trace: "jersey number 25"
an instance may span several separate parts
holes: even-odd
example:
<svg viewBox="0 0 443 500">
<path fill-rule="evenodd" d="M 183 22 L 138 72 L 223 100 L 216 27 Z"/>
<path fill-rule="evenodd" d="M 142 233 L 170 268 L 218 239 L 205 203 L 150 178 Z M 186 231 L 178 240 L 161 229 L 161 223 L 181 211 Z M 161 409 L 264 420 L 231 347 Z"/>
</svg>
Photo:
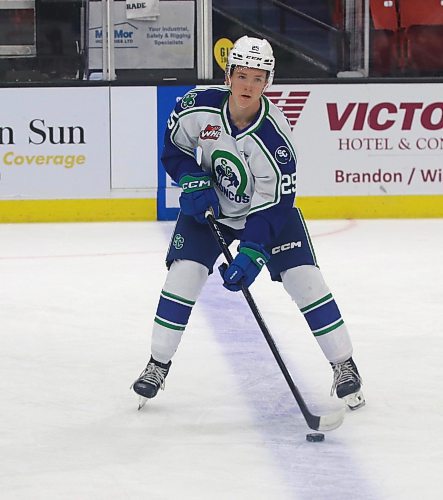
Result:
<svg viewBox="0 0 443 500">
<path fill-rule="evenodd" d="M 282 177 L 281 186 L 281 190 L 282 194 L 288 194 L 295 193 L 296 191 L 296 172 L 291 173 L 293 174 L 283 174 Z"/>
</svg>

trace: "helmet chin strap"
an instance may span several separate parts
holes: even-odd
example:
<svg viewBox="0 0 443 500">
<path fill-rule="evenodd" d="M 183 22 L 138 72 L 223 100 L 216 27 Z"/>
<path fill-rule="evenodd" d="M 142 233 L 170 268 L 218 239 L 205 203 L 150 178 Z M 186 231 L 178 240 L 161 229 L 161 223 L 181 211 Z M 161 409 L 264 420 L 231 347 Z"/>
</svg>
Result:
<svg viewBox="0 0 443 500">
<path fill-rule="evenodd" d="M 269 76 L 268 76 L 266 85 L 264 87 L 262 91 L 262 95 L 261 93 L 262 96 L 268 88 L 269 86 Z"/>
</svg>

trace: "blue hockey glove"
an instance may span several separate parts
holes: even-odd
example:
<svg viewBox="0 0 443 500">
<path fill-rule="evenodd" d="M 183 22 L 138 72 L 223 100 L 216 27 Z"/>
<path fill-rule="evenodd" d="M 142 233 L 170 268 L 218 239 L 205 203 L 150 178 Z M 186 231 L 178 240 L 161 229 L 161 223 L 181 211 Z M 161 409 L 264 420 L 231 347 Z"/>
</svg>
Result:
<svg viewBox="0 0 443 500">
<path fill-rule="evenodd" d="M 270 257 L 262 245 L 252 242 L 240 242 L 239 248 L 239 252 L 230 265 L 222 264 L 219 268 L 220 273 L 224 281 L 223 286 L 231 291 L 240 291 L 242 286 L 249 287 L 258 275 L 263 266 L 269 261 Z"/>
<path fill-rule="evenodd" d="M 199 223 L 203 224 L 207 223 L 205 216 L 205 212 L 212 207 L 214 213 L 214 217 L 217 218 L 219 214 L 219 201 L 217 195 L 213 186 L 211 176 L 204 172 L 190 174 L 186 174 L 181 177 L 179 183 L 182 189 L 179 201 L 182 212 L 186 215 L 194 217 Z"/>
</svg>

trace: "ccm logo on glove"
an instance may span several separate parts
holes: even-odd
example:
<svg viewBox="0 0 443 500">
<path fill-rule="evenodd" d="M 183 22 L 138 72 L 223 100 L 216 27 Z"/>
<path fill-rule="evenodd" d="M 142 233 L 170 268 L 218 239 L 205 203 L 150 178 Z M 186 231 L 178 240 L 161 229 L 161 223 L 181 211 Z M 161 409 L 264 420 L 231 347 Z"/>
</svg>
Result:
<svg viewBox="0 0 443 500">
<path fill-rule="evenodd" d="M 219 202 L 218 197 L 213 186 L 211 177 L 206 172 L 198 172 L 193 174 L 186 174 L 181 177 L 179 183 L 182 189 L 179 201 L 182 212 L 186 215 L 194 217 L 196 221 L 202 224 L 207 224 L 205 214 L 208 209 L 212 209 L 216 219 L 219 214 Z"/>
<path fill-rule="evenodd" d="M 212 187 L 212 182 L 210 178 L 206 178 L 208 179 L 199 180 L 195 180 L 185 181 L 181 184 L 183 191 L 188 192 L 197 191 L 203 189 L 208 189 Z"/>
</svg>

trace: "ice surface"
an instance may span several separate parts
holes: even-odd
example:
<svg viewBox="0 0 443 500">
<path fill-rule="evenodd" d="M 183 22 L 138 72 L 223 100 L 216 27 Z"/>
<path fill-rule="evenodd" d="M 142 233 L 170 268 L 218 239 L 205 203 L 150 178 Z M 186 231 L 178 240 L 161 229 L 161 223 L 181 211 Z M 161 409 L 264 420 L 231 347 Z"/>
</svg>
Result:
<svg viewBox="0 0 443 500">
<path fill-rule="evenodd" d="M 0 225 L 0 499 L 66 499 L 237 500 L 440 499 L 443 464 L 442 412 L 443 302 L 443 220 L 387 220 L 383 221 L 308 221 L 319 262 L 352 334 L 355 359 L 363 376 L 367 406 L 347 415 L 341 428 L 327 433 L 324 443 L 308 443 L 304 437 L 309 431 L 243 297 L 223 289 L 217 272 L 211 275 L 193 314 L 167 380 L 166 390 L 139 412 L 137 398 L 128 388 L 147 362 L 151 323 L 165 276 L 164 257 L 173 223 L 34 224 Z M 332 372 L 297 309 L 279 284 L 271 282 L 265 270 L 250 289 L 299 389 L 315 412 L 336 410 L 338 403 L 329 396 Z"/>
</svg>

